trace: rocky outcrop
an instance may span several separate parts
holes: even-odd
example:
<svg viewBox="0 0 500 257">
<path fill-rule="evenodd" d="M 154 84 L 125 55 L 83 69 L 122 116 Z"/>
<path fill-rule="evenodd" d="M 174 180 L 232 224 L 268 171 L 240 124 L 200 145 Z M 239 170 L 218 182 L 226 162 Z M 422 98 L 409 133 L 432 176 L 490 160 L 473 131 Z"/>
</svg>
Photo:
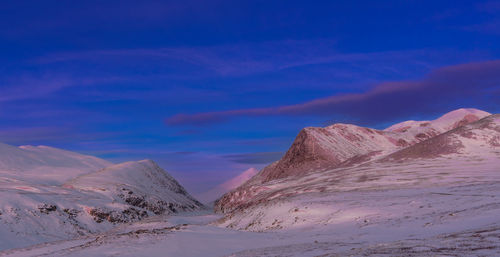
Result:
<svg viewBox="0 0 500 257">
<path fill-rule="evenodd" d="M 404 135 L 400 135 L 396 133 L 360 127 L 348 124 L 337 124 L 324 128 L 319 128 L 311 127 L 303 129 L 297 136 L 292 145 L 286 153 L 280 160 L 265 168 L 253 179 L 261 182 L 265 182 L 291 176 L 300 176 L 315 171 L 324 169 L 333 168 L 353 158 L 363 156 L 367 157 L 374 156 L 381 153 L 403 147 L 408 145 L 408 138 Z"/>
<path fill-rule="evenodd" d="M 93 173 L 84 175 L 70 181 L 63 186 L 67 188 L 83 191 L 92 191 L 110 198 L 115 202 L 119 202 L 137 208 L 141 211 L 145 211 L 150 215 L 168 214 L 196 210 L 202 208 L 203 204 L 198 201 L 193 197 L 172 177 L 151 160 L 145 160 L 136 162 L 128 162 L 111 166 Z"/>
</svg>

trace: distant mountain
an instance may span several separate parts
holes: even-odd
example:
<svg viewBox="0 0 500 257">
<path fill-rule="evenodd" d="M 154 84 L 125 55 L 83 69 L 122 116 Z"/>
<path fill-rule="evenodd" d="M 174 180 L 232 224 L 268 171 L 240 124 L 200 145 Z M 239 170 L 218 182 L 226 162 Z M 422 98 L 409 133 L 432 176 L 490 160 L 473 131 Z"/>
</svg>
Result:
<svg viewBox="0 0 500 257">
<path fill-rule="evenodd" d="M 272 229 L 303 224 L 296 220 L 295 210 L 303 210 L 305 204 L 322 203 L 324 199 L 336 198 L 337 193 L 352 190 L 363 191 L 406 188 L 419 188 L 451 183 L 473 182 L 476 178 L 481 181 L 496 178 L 500 164 L 500 115 L 494 115 L 475 109 L 458 109 L 432 121 L 412 121 L 400 123 L 383 130 L 377 130 L 344 124 L 337 124 L 324 128 L 307 128 L 301 131 L 288 151 L 282 159 L 266 167 L 251 179 L 236 189 L 226 194 L 215 202 L 215 211 L 226 214 L 219 224 L 238 229 L 261 230 Z M 323 206 L 324 210 L 312 213 L 310 218 L 315 215 L 316 222 L 327 222 L 322 218 L 331 217 L 329 207 Z M 290 209 L 284 206 L 297 206 Z M 331 201 L 330 205 L 337 204 Z"/>
<path fill-rule="evenodd" d="M 220 197 L 224 194 L 236 188 L 244 183 L 258 173 L 258 170 L 254 168 L 249 168 L 237 176 L 223 183 L 218 185 L 212 189 L 204 193 L 200 194 L 199 199 L 204 202 L 208 203 L 214 201 Z"/>
<path fill-rule="evenodd" d="M 190 195 L 175 179 L 150 160 L 114 164 L 98 158 L 44 146 L 25 146 L 17 147 L 0 144 L 0 250 L 9 248 L 25 246 L 38 243 L 68 238 L 106 231 L 118 224 L 141 220 L 150 216 L 198 210 L 205 207 Z"/>
</svg>

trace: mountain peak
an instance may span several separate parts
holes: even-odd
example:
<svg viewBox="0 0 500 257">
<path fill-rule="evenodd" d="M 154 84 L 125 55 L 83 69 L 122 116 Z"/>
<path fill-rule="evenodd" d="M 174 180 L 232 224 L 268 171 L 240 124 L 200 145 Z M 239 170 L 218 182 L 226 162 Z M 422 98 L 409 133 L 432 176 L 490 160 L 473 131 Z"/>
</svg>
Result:
<svg viewBox="0 0 500 257">
<path fill-rule="evenodd" d="M 401 122 L 393 125 L 385 129 L 385 131 L 400 132 L 405 132 L 413 128 L 424 127 L 432 127 L 437 130 L 441 133 L 452 129 L 478 120 L 492 114 L 478 109 L 472 108 L 461 108 L 449 112 L 432 121 L 420 121 L 410 120 Z"/>
<path fill-rule="evenodd" d="M 445 130 L 450 130 L 463 125 L 476 121 L 480 119 L 491 115 L 491 113 L 476 109 L 472 108 L 461 108 L 447 113 L 432 122 L 437 126 Z"/>
</svg>

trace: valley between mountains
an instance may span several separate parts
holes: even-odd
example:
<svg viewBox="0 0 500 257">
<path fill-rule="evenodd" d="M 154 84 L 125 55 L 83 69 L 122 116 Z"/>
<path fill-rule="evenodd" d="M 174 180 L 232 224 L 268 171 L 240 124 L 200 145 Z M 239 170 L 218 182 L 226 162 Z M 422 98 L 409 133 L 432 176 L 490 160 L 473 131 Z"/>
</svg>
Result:
<svg viewBox="0 0 500 257">
<path fill-rule="evenodd" d="M 251 170 L 211 191 L 221 195 L 212 207 L 195 199 L 171 176 L 153 161 L 145 160 L 114 164 L 102 159 L 44 146 L 14 146 L 0 144 L 0 256 L 385 256 L 500 256 L 500 114 L 492 114 L 476 109 L 458 109 L 431 121 L 407 121 L 379 130 L 348 124 L 336 124 L 322 128 L 311 127 L 303 129 L 283 157 L 258 172 Z M 221 188 L 234 189 L 224 193 Z"/>
</svg>

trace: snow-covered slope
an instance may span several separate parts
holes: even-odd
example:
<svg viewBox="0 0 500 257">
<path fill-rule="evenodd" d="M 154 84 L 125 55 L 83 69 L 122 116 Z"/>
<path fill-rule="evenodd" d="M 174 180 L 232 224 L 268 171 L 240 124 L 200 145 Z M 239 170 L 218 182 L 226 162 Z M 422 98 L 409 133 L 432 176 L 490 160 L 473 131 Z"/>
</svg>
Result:
<svg viewBox="0 0 500 257">
<path fill-rule="evenodd" d="M 117 224 L 141 220 L 150 216 L 196 210 L 203 208 L 202 204 L 189 195 L 183 187 L 172 177 L 150 160 L 123 163 L 115 165 L 102 159 L 44 146 L 27 146 L 17 147 L 0 144 L 0 250 L 29 245 L 49 241 L 60 240 L 107 231 Z"/>
<path fill-rule="evenodd" d="M 127 204 L 147 210 L 155 214 L 172 213 L 199 209 L 202 205 L 187 192 L 175 179 L 160 168 L 157 164 L 150 160 L 144 160 L 136 162 L 127 162 L 111 166 L 92 173 L 81 176 L 68 182 L 63 185 L 64 188 L 76 189 L 83 192 L 96 192 L 109 198 L 114 202 L 121 201 Z"/>
<path fill-rule="evenodd" d="M 202 201 L 208 203 L 213 201 L 217 199 L 226 193 L 236 188 L 244 183 L 258 173 L 258 170 L 254 168 L 249 168 L 237 176 L 223 183 L 218 185 L 212 189 L 202 194 L 198 198 Z"/>
<path fill-rule="evenodd" d="M 299 228 L 321 226 L 332 224 L 341 224 L 348 220 L 353 220 L 362 225 L 380 221 L 391 223 L 401 222 L 406 216 L 410 217 L 422 227 L 427 223 L 437 223 L 434 219 L 444 215 L 459 206 L 464 207 L 461 216 L 471 218 L 483 209 L 493 215 L 500 210 L 500 204 L 496 198 L 500 195 L 500 185 L 494 181 L 500 181 L 500 153 L 467 157 L 457 155 L 453 158 L 417 159 L 405 162 L 375 162 L 358 167 L 340 168 L 317 173 L 311 173 L 304 177 L 283 179 L 278 183 L 267 183 L 261 186 L 266 188 L 254 194 L 252 198 L 239 202 L 239 205 L 225 205 L 225 217 L 216 224 L 225 227 L 254 231 L 262 231 L 289 228 Z M 459 203 L 467 200 L 463 197 L 475 195 L 476 203 L 470 203 L 466 206 L 478 205 L 465 212 L 465 203 Z M 440 199 L 443 203 L 434 202 L 441 192 L 454 197 Z M 489 190 L 493 197 L 480 197 L 487 195 Z M 432 202 L 432 209 L 425 205 Z M 233 194 L 234 200 L 239 200 Z"/>
<path fill-rule="evenodd" d="M 492 114 L 477 109 L 469 108 L 462 108 L 450 112 L 442 116 L 435 120 L 429 121 L 415 121 L 411 120 L 396 124 L 384 130 L 387 131 L 402 133 L 414 138 L 419 142 L 456 128 L 481 119 Z"/>
<path fill-rule="evenodd" d="M 382 159 L 385 160 L 396 160 L 422 158 L 434 158 L 445 155 L 456 154 L 467 156 L 477 155 L 481 154 L 486 155 L 497 150 L 500 146 L 500 114 L 488 116 L 478 121 L 457 127 L 445 133 L 441 134 L 422 142 L 393 153 Z"/>
<path fill-rule="evenodd" d="M 295 229 L 340 224 L 348 221 L 361 226 L 368 226 L 375 223 L 383 223 L 388 226 L 396 227 L 408 225 L 407 229 L 438 225 L 449 219 L 455 220 L 457 215 L 465 219 L 477 220 L 481 214 L 490 217 L 484 222 L 493 222 L 500 209 L 500 188 L 498 182 L 500 178 L 500 147 L 496 147 L 496 152 L 482 153 L 473 156 L 451 155 L 430 159 L 414 159 L 403 162 L 372 162 L 357 167 L 339 168 L 307 175 L 299 178 L 288 178 L 242 189 L 235 194 L 228 194 L 224 201 L 216 206 L 218 211 L 225 214 L 224 218 L 218 221 L 217 225 L 241 230 L 262 231 L 281 229 Z"/>
</svg>

